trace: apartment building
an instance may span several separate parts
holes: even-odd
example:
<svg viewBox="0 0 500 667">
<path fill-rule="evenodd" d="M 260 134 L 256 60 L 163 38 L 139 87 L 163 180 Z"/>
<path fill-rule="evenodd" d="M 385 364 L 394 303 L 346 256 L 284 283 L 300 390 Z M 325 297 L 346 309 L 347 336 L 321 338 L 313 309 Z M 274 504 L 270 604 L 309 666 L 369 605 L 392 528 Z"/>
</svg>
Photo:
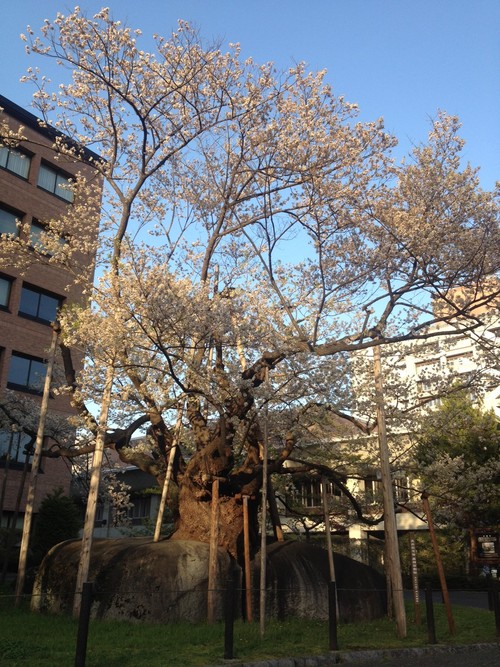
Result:
<svg viewBox="0 0 500 667">
<path fill-rule="evenodd" d="M 83 151 L 83 162 L 56 154 L 53 147 L 56 138 L 64 136 L 52 127 L 40 124 L 37 117 L 0 95 L 1 118 L 13 132 L 22 127 L 23 140 L 19 145 L 0 140 L 0 234 L 19 240 L 19 253 L 25 253 L 21 264 L 15 250 L 2 252 L 0 256 L 0 401 L 8 401 L 10 415 L 16 414 L 13 422 L 6 413 L 0 414 L 0 492 L 2 525 L 8 525 L 17 514 L 17 523 L 21 522 L 28 484 L 24 479 L 30 466 L 34 430 L 23 429 L 23 415 L 29 412 L 36 416 L 47 365 L 47 355 L 52 335 L 51 323 L 56 320 L 58 309 L 64 304 L 82 300 L 83 285 L 75 283 L 70 271 L 50 261 L 50 252 L 42 247 L 47 221 L 60 220 L 73 204 L 74 195 L 69 185 L 79 171 L 100 185 L 100 180 L 90 163 L 99 157 L 90 151 Z M 43 458 L 37 485 L 35 510 L 48 492 L 59 487 L 69 492 L 71 475 L 69 467 L 63 460 Z M 65 418 L 73 413 L 67 397 L 53 392 L 49 401 L 49 415 Z M 80 223 L 87 233 L 97 234 L 99 214 L 97 210 Z M 80 266 L 92 267 L 93 257 L 80 255 Z M 43 250 L 37 256 L 29 257 L 30 247 Z M 62 229 L 60 243 L 68 242 Z"/>
<path fill-rule="evenodd" d="M 427 329 L 428 338 L 382 348 L 382 364 L 385 388 L 384 397 L 389 438 L 393 452 L 392 472 L 394 481 L 394 500 L 399 509 L 396 518 L 399 535 L 412 530 L 427 530 L 427 524 L 419 518 L 423 515 L 419 494 L 407 493 L 407 489 L 420 486 L 406 474 L 404 453 L 412 427 L 412 414 L 418 419 L 438 406 L 442 396 L 451 386 L 464 387 L 476 404 L 500 417 L 500 317 L 497 300 L 473 309 L 473 315 L 478 317 L 478 326 L 470 328 L 470 321 L 458 318 L 445 322 L 436 322 Z M 471 546 L 471 571 L 489 556 L 492 563 L 498 563 L 498 531 L 479 530 L 478 537 L 474 534 Z M 353 386 L 362 406 L 373 368 L 373 352 L 369 348 L 353 358 Z M 381 523 L 371 527 L 352 525 L 349 531 L 350 538 L 363 546 L 370 535 L 382 534 L 385 525 Z M 380 495 L 380 482 L 375 469 L 373 479 L 358 480 L 352 490 L 356 492 L 363 491 Z M 483 537 L 490 551 L 481 552 Z M 404 511 L 404 505 L 410 506 L 411 512 Z M 373 394 L 366 401 L 373 404 Z"/>
</svg>

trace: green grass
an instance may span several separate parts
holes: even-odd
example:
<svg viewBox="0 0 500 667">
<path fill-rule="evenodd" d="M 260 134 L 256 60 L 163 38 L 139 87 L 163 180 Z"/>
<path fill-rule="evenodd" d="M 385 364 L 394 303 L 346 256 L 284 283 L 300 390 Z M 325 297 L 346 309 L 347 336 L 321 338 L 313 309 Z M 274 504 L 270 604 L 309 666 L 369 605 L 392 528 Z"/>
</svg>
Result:
<svg viewBox="0 0 500 667">
<path fill-rule="evenodd" d="M 222 664 L 224 648 L 224 625 L 219 623 L 210 626 L 182 623 L 163 625 L 152 625 L 107 621 L 91 621 L 89 633 L 86 667 L 193 667 Z M 0 665 L 7 667 L 34 665 L 38 667 L 70 667 L 74 666 L 77 623 L 68 617 L 34 614 L 26 608 L 14 609 L 11 597 L 1 596 L 0 601 Z M 272 621 L 268 623 L 264 638 L 260 637 L 259 623 L 236 622 L 234 629 L 234 655 L 238 660 L 251 661 L 274 658 L 323 654 L 328 653 L 328 628 L 326 622 L 290 619 L 285 622 Z M 393 621 L 386 619 L 365 623 L 341 624 L 338 629 L 339 649 L 346 650 L 380 649 L 422 646 L 428 644 L 425 615 L 419 627 L 412 622 L 412 609 L 408 607 L 408 636 L 403 640 L 397 640 Z M 438 643 L 472 643 L 496 641 L 494 615 L 488 611 L 454 606 L 453 611 L 457 632 L 450 637 L 445 611 L 442 605 L 435 605 L 436 631 Z"/>
</svg>

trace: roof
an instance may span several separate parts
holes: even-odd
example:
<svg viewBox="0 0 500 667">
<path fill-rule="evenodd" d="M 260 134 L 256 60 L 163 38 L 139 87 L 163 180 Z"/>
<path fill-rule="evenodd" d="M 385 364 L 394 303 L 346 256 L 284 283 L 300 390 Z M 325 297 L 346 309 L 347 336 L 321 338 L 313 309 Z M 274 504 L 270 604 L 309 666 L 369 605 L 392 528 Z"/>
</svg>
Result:
<svg viewBox="0 0 500 667">
<path fill-rule="evenodd" d="M 50 125 L 40 125 L 41 121 L 37 116 L 26 110 L 12 101 L 0 94 L 0 107 L 10 116 L 17 119 L 25 126 L 35 130 L 49 139 L 53 140 L 57 137 L 65 138 L 70 145 L 77 145 L 75 141 Z M 80 146 L 87 160 L 102 161 L 102 158 L 98 154 L 83 146 Z"/>
</svg>

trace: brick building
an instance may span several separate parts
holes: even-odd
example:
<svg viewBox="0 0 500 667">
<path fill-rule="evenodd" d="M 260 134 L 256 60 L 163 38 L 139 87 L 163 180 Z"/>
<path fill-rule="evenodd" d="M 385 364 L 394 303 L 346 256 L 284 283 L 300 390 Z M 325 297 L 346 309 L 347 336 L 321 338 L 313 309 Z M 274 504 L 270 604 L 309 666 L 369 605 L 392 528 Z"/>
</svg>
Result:
<svg viewBox="0 0 500 667">
<path fill-rule="evenodd" d="M 33 402 L 40 402 L 47 356 L 52 334 L 51 322 L 55 320 L 58 308 L 65 303 L 78 302 L 82 297 L 83 285 L 75 284 L 70 271 L 50 262 L 50 252 L 43 253 L 36 260 L 34 250 L 30 261 L 30 246 L 40 250 L 46 222 L 61 218 L 73 201 L 73 192 L 67 186 L 78 171 L 93 179 L 100 190 L 100 180 L 90 162 L 99 157 L 88 150 L 83 152 L 83 162 L 56 155 L 53 147 L 55 139 L 63 136 L 50 126 L 41 126 L 37 117 L 0 95 L 1 118 L 15 132 L 22 126 L 23 142 L 11 146 L 0 140 L 0 234 L 19 239 L 19 253 L 23 252 L 26 260 L 22 267 L 14 261 L 15 251 L 0 253 L 0 401 L 8 397 L 11 416 L 16 407 L 22 420 L 23 412 L 38 412 Z M 33 442 L 33 432 L 9 429 L 9 418 L 0 414 L 0 493 L 1 525 L 9 525 L 15 515 L 17 501 L 19 514 L 17 523 L 21 523 L 28 483 L 23 483 L 23 472 L 30 469 L 30 446 Z M 47 492 L 59 486 L 68 492 L 71 477 L 69 468 L 63 460 L 43 458 L 37 485 L 35 511 Z M 49 416 L 71 416 L 72 410 L 67 397 L 53 392 L 49 402 Z M 97 209 L 94 214 L 79 223 L 97 235 L 99 214 Z M 91 267 L 93 257 L 80 255 L 78 265 Z M 24 485 L 20 507 L 17 497 Z M 65 244 L 64 229 L 59 240 Z"/>
</svg>

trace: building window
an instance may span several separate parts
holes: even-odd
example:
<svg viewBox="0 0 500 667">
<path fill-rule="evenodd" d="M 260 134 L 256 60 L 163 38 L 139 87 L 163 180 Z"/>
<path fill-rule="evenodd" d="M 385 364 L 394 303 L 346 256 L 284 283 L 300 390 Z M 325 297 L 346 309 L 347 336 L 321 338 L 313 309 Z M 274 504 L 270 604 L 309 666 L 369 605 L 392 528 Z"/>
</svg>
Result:
<svg viewBox="0 0 500 667">
<path fill-rule="evenodd" d="M 410 499 L 411 479 L 404 475 L 400 475 L 395 478 L 394 483 L 394 494 L 395 498 L 398 503 L 407 503 Z"/>
<path fill-rule="evenodd" d="M 12 279 L 5 277 L 0 275 L 0 309 L 8 309 L 9 305 L 12 282 Z"/>
<path fill-rule="evenodd" d="M 299 502 L 303 507 L 310 508 L 321 507 L 322 503 L 321 486 L 319 480 L 305 480 L 298 483 L 298 494 Z"/>
<path fill-rule="evenodd" d="M 20 315 L 48 324 L 56 321 L 57 316 L 57 312 L 61 305 L 61 298 L 53 294 L 46 292 L 35 287 L 24 284 L 22 288 L 19 310 Z"/>
<path fill-rule="evenodd" d="M 37 221 L 33 220 L 30 227 L 30 243 L 32 247 L 42 252 L 46 252 L 45 246 L 43 242 L 43 236 L 47 231 L 45 226 Z"/>
<path fill-rule="evenodd" d="M 417 379 L 417 392 L 419 396 L 427 396 L 436 391 L 437 382 L 442 376 L 440 363 L 439 359 L 429 360 L 430 361 L 419 362 L 415 364 Z"/>
<path fill-rule="evenodd" d="M 33 442 L 31 437 L 22 432 L 15 432 L 0 430 L 0 465 L 8 461 L 9 465 L 13 464 L 23 464 L 26 457 L 26 450 L 28 446 L 30 447 L 29 460 L 32 458 Z"/>
<path fill-rule="evenodd" d="M 151 513 L 151 496 L 136 496 L 130 499 L 133 505 L 129 510 L 128 515 L 131 520 L 133 525 L 141 525 L 144 521 L 150 517 Z"/>
<path fill-rule="evenodd" d="M 95 518 L 94 527 L 101 527 L 106 525 L 107 523 L 104 512 L 105 509 L 103 504 L 99 502 L 96 506 L 96 511 Z"/>
<path fill-rule="evenodd" d="M 382 489 L 380 480 L 375 477 L 368 477 L 364 479 L 365 502 L 368 504 L 376 504 L 382 501 Z"/>
<path fill-rule="evenodd" d="M 323 504 L 322 487 L 322 481 L 314 478 L 306 478 L 302 479 L 298 479 L 294 481 L 296 492 L 294 500 L 302 507 L 311 509 L 322 508 Z M 327 498 L 340 497 L 341 495 L 340 489 L 330 481 L 325 481 L 325 489 Z"/>
<path fill-rule="evenodd" d="M 44 234 L 51 234 L 45 225 L 35 220 L 33 220 L 30 227 L 30 245 L 39 252 L 49 256 L 53 255 L 53 252 L 49 251 L 44 241 L 48 238 L 46 236 L 44 240 Z M 66 242 L 65 238 L 60 237 L 57 239 L 59 246 L 63 246 Z"/>
<path fill-rule="evenodd" d="M 46 362 L 39 358 L 12 352 L 8 373 L 7 384 L 8 388 L 35 393 L 41 394 L 43 390 L 43 386 L 47 367 Z"/>
<path fill-rule="evenodd" d="M 464 373 L 474 371 L 474 367 L 473 352 L 465 352 L 465 353 L 453 355 L 448 357 L 446 361 L 448 369 L 451 373 Z"/>
<path fill-rule="evenodd" d="M 38 186 L 43 189 L 69 202 L 73 202 L 73 192 L 71 188 L 69 178 L 49 165 L 42 163 L 40 169 L 38 177 Z"/>
<path fill-rule="evenodd" d="M 0 234 L 10 234 L 18 236 L 19 232 L 17 222 L 21 217 L 15 213 L 4 208 L 0 206 Z"/>
<path fill-rule="evenodd" d="M 0 148 L 0 166 L 9 171 L 26 179 L 28 178 L 31 160 L 30 156 L 18 150 L 1 145 Z"/>
</svg>

